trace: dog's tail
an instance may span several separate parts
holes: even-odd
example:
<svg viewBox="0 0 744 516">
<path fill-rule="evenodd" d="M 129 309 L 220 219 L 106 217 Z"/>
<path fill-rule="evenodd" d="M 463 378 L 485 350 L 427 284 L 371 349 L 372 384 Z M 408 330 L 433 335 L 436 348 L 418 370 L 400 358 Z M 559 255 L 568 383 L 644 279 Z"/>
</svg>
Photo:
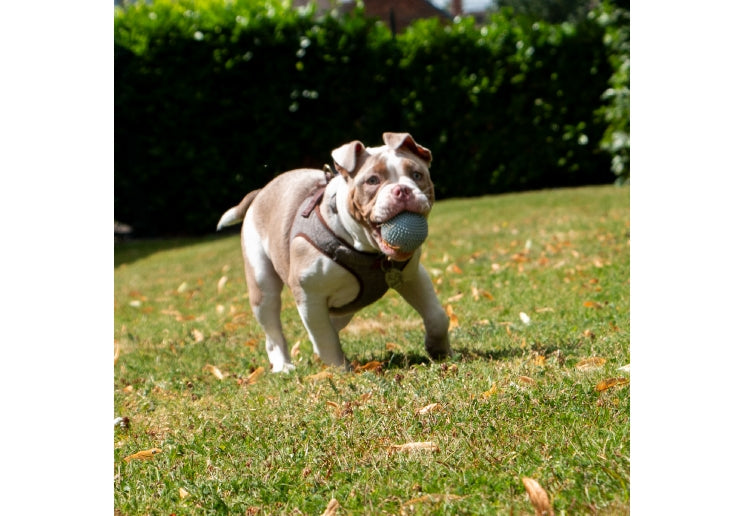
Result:
<svg viewBox="0 0 744 516">
<path fill-rule="evenodd" d="M 221 216 L 216 229 L 218 231 L 226 227 L 239 223 L 243 220 L 250 205 L 253 201 L 261 189 L 257 189 L 247 194 L 239 204 L 229 209 Z"/>
</svg>

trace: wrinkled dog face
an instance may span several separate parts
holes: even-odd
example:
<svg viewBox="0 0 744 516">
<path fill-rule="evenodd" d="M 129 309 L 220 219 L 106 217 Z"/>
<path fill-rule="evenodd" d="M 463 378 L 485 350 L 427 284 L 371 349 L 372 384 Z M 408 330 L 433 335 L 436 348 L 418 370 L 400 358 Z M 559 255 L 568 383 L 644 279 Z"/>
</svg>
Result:
<svg viewBox="0 0 744 516">
<path fill-rule="evenodd" d="M 355 141 L 334 150 L 332 154 L 337 168 L 345 178 L 349 186 L 347 203 L 351 216 L 362 225 L 380 250 L 394 260 L 404 260 L 410 257 L 412 253 L 403 253 L 386 244 L 381 236 L 380 225 L 404 211 L 416 213 L 426 216 L 430 213 L 434 200 L 434 187 L 430 177 L 429 167 L 432 159 L 430 151 L 416 143 L 410 135 L 399 133 L 385 133 L 383 137 L 385 146 L 365 148 L 361 142 Z"/>
</svg>

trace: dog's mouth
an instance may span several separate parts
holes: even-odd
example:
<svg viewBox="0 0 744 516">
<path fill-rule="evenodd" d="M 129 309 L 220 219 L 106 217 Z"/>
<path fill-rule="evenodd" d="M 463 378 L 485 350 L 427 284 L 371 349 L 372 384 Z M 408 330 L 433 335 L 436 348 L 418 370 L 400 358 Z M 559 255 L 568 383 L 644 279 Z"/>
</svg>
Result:
<svg viewBox="0 0 744 516">
<path fill-rule="evenodd" d="M 382 252 L 390 259 L 394 261 L 405 261 L 410 259 L 417 250 L 406 252 L 399 247 L 389 243 L 382 236 L 382 225 L 387 221 L 382 221 L 380 222 L 371 222 L 372 234 L 381 252 Z"/>
<path fill-rule="evenodd" d="M 380 249 L 387 257 L 394 261 L 405 261 L 411 258 L 415 252 L 404 252 L 398 247 L 391 245 L 382 238 L 379 226 L 374 228 L 373 234 Z"/>
</svg>

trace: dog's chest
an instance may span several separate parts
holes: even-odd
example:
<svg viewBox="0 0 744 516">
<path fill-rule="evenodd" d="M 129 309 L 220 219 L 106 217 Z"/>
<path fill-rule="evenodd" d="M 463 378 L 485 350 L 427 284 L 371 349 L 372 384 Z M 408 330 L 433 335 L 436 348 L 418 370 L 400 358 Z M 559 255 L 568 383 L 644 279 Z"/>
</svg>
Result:
<svg viewBox="0 0 744 516">
<path fill-rule="evenodd" d="M 318 206 L 322 195 L 311 195 L 299 209 L 292 227 L 291 238 L 299 237 L 305 240 L 321 253 L 316 263 L 303 274 L 305 288 L 322 289 L 328 293 L 328 306 L 332 314 L 339 315 L 353 313 L 381 298 L 389 288 L 398 286 L 404 268 L 408 262 L 391 262 L 381 253 L 366 253 L 357 250 L 334 233 L 321 214 Z M 323 278 L 320 282 L 315 281 L 315 277 Z"/>
</svg>

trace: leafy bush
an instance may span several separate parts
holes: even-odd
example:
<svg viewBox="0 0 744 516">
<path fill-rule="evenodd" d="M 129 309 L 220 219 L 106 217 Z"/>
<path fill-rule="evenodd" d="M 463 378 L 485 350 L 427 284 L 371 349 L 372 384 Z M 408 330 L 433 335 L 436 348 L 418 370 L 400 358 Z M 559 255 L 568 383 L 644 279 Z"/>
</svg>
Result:
<svg viewBox="0 0 744 516">
<path fill-rule="evenodd" d="M 608 58 L 613 70 L 609 83 L 609 88 L 603 93 L 602 98 L 605 102 L 597 111 L 608 125 L 599 146 L 612 156 L 612 170 L 616 174 L 618 183 L 624 183 L 630 180 L 630 51 L 629 14 L 627 10 L 614 8 L 609 4 L 603 4 L 599 9 L 590 13 L 590 17 L 596 19 L 597 23 L 605 28 L 604 42 L 608 50 Z"/>
<path fill-rule="evenodd" d="M 281 1 L 154 0 L 115 10 L 115 217 L 133 226 L 138 235 L 195 234 L 212 231 L 219 215 L 251 189 L 260 187 L 281 171 L 302 166 L 322 167 L 333 148 L 353 139 L 378 146 L 383 131 L 407 131 L 434 153 L 433 169 L 440 198 L 540 188 L 612 182 L 611 157 L 599 144 L 611 120 L 601 109 L 601 98 L 614 71 L 603 42 L 611 27 L 592 16 L 576 24 L 522 24 L 508 13 L 497 14 L 482 28 L 466 17 L 445 28 L 434 20 L 421 21 L 396 39 L 382 23 L 365 18 L 360 10 L 342 17 L 332 13 L 319 17 L 313 9 L 294 10 Z"/>
<path fill-rule="evenodd" d="M 435 154 L 437 168 L 459 172 L 446 177 L 439 176 L 437 186 L 445 196 L 464 196 L 508 191 L 604 182 L 608 180 L 607 156 L 596 152 L 604 127 L 593 114 L 610 72 L 601 47 L 601 32 L 592 24 L 557 26 L 535 23 L 526 28 L 504 16 L 494 16 L 489 25 L 479 28 L 469 19 L 450 27 L 442 27 L 431 21 L 419 24 L 407 33 L 403 43 L 402 74 L 410 83 L 404 105 L 407 126 L 421 141 L 442 150 Z"/>
</svg>

